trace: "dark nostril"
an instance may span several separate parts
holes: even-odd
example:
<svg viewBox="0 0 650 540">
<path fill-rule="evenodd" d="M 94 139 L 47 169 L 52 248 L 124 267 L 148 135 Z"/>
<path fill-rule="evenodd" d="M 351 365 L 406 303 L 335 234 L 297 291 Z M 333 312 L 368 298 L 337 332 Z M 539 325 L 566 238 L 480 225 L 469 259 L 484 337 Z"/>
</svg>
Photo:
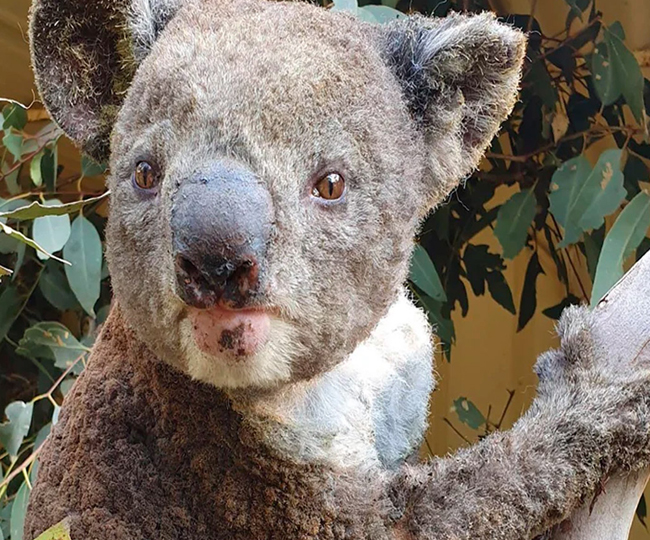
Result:
<svg viewBox="0 0 650 540">
<path fill-rule="evenodd" d="M 184 299 L 197 307 L 206 307 L 214 302 L 214 295 L 209 282 L 200 270 L 188 259 L 182 255 L 178 255 L 175 260 L 177 280 Z"/>
<path fill-rule="evenodd" d="M 175 257 L 176 275 L 181 297 L 188 303 L 196 307 L 207 307 L 221 300 L 234 306 L 244 305 L 258 287 L 259 275 L 259 268 L 255 259 L 245 259 L 237 264 L 230 261 L 213 261 L 203 270 L 184 255 L 179 254 Z"/>
<path fill-rule="evenodd" d="M 184 284 L 188 285 L 195 281 L 202 279 L 204 279 L 201 273 L 195 265 L 185 257 L 178 255 L 176 258 L 176 265 L 178 272 L 179 277 L 183 282 Z"/>
<path fill-rule="evenodd" d="M 238 266 L 229 279 L 237 288 L 240 294 L 245 294 L 250 290 L 256 287 L 259 276 L 259 271 L 258 266 L 254 260 L 245 260 Z"/>
</svg>

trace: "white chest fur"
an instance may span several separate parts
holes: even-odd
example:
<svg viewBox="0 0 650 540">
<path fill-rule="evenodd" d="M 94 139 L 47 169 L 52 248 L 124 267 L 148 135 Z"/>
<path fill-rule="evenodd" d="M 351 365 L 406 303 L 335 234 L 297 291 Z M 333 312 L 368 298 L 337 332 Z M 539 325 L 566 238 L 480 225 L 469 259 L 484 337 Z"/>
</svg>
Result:
<svg viewBox="0 0 650 540">
<path fill-rule="evenodd" d="M 433 385 L 433 350 L 431 330 L 424 314 L 409 301 L 404 292 L 380 322 L 369 338 L 359 346 L 349 358 L 331 371 L 312 381 L 292 385 L 255 402 L 238 407 L 250 422 L 257 423 L 268 444 L 292 459 L 304 462 L 327 463 L 335 467 L 374 468 L 395 466 L 418 448 L 427 425 L 428 404 Z"/>
</svg>

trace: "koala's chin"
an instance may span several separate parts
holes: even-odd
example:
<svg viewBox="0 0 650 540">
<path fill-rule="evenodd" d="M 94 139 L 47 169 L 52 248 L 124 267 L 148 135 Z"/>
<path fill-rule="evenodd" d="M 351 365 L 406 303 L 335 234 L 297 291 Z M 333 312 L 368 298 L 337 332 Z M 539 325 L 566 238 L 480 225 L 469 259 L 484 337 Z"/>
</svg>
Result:
<svg viewBox="0 0 650 540">
<path fill-rule="evenodd" d="M 214 310 L 205 310 L 191 314 L 180 322 L 180 336 L 182 352 L 189 375 L 195 379 L 223 389 L 236 389 L 250 387 L 268 387 L 275 386 L 290 379 L 292 360 L 301 354 L 300 347 L 295 331 L 291 325 L 272 315 L 259 313 L 250 315 L 240 314 L 224 317 L 223 313 L 214 314 Z M 214 325 L 219 325 L 218 332 L 214 332 Z"/>
</svg>

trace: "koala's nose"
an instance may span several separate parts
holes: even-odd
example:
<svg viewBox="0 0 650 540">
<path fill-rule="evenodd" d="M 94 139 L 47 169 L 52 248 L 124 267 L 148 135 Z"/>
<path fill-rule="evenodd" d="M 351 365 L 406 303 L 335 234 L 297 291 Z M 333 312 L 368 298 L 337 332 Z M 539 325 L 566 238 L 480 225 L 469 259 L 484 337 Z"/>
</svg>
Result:
<svg viewBox="0 0 650 540">
<path fill-rule="evenodd" d="M 253 305 L 262 288 L 266 261 L 266 251 L 272 224 L 272 206 L 269 193 L 253 174 L 245 169 L 225 164 L 219 164 L 211 167 L 207 172 L 199 173 L 181 183 L 173 197 L 171 222 L 173 254 L 179 295 L 189 305 L 199 308 L 206 308 L 218 303 L 236 309 Z"/>
</svg>

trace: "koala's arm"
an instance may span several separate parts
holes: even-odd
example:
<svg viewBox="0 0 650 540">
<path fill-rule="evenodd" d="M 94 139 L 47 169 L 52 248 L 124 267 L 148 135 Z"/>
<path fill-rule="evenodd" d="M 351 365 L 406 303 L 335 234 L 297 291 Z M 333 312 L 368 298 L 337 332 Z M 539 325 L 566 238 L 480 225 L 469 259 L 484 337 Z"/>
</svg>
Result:
<svg viewBox="0 0 650 540">
<path fill-rule="evenodd" d="M 531 408 L 509 432 L 492 434 L 477 445 L 444 459 L 435 459 L 426 465 L 406 466 L 392 479 L 391 490 L 393 499 L 402 516 L 397 525 L 397 538 L 448 540 L 472 539 L 477 540 L 523 540 L 535 537 L 566 518 L 597 490 L 601 482 L 614 470 L 630 470 L 647 464 L 650 429 L 650 390 L 647 379 L 647 368 L 633 362 L 616 370 L 597 354 L 592 345 L 593 314 L 585 309 L 570 309 L 560 323 L 561 349 L 542 356 L 536 368 L 540 379 L 539 394 Z"/>
</svg>

